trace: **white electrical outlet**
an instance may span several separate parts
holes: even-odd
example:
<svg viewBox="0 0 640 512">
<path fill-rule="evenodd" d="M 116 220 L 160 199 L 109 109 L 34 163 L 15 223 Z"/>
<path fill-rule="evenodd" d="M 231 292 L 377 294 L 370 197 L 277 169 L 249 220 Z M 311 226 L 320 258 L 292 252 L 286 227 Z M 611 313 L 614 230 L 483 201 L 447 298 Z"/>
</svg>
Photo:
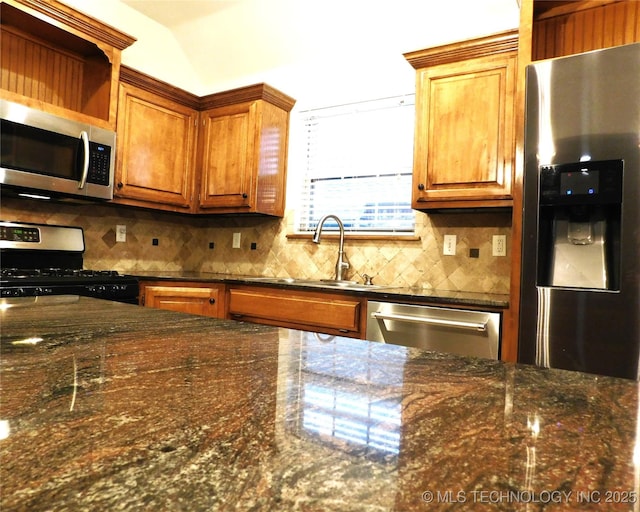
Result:
<svg viewBox="0 0 640 512">
<path fill-rule="evenodd" d="M 506 235 L 493 235 L 492 240 L 492 256 L 506 256 Z"/>
<path fill-rule="evenodd" d="M 126 225 L 117 225 L 116 228 L 116 242 L 126 242 Z"/>
<path fill-rule="evenodd" d="M 456 235 L 444 235 L 444 240 L 443 255 L 456 255 Z"/>
<path fill-rule="evenodd" d="M 232 249 L 233 248 L 240 248 L 241 246 L 241 233 L 237 232 L 238 233 L 233 233 Z"/>
</svg>

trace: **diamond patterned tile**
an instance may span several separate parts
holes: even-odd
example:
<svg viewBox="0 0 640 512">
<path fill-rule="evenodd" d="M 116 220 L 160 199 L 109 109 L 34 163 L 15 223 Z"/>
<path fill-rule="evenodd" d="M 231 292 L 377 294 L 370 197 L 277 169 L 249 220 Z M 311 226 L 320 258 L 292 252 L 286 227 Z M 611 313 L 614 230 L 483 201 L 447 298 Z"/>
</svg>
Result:
<svg viewBox="0 0 640 512">
<path fill-rule="evenodd" d="M 332 277 L 337 256 L 337 240 L 327 239 L 317 246 L 309 240 L 288 240 L 286 235 L 293 223 L 293 214 L 289 210 L 284 219 L 240 217 L 201 218 L 98 204 L 84 205 L 49 203 L 6 197 L 1 206 L 0 219 L 78 226 L 83 227 L 86 241 L 85 268 L 113 269 L 125 272 L 140 270 L 181 270 L 320 279 Z M 416 219 L 418 241 L 375 241 L 345 240 L 345 252 L 351 267 L 347 275 L 359 280 L 364 273 L 374 276 L 374 283 L 479 292 L 508 293 L 510 264 L 508 257 L 491 257 L 491 237 L 495 234 L 507 234 L 507 247 L 510 247 L 510 218 L 508 214 L 444 214 L 428 215 L 418 212 Z M 443 234 L 456 234 L 458 243 L 456 256 L 441 256 Z M 127 243 L 115 243 L 115 227 L 118 223 L 127 225 Z M 242 249 L 232 249 L 231 243 L 233 232 L 241 232 Z M 468 258 L 469 248 L 479 248 L 479 258 Z M 161 244 L 156 247 L 151 244 L 152 238 L 158 238 Z M 257 242 L 257 250 L 250 251 L 251 242 Z M 209 242 L 214 242 L 216 248 L 209 250 Z"/>
</svg>

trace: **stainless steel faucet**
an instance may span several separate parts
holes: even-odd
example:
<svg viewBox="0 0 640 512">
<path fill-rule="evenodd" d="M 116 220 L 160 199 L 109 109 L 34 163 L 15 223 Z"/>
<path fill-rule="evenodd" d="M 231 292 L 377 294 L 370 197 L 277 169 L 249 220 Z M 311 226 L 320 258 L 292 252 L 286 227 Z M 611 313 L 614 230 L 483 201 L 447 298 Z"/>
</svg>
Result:
<svg viewBox="0 0 640 512">
<path fill-rule="evenodd" d="M 320 242 L 322 229 L 326 220 L 330 218 L 334 219 L 338 224 L 340 236 L 339 243 L 338 258 L 335 267 L 335 280 L 340 281 L 345 280 L 345 272 L 349 267 L 349 263 L 344 260 L 344 226 L 341 220 L 336 215 L 330 214 L 321 218 L 317 225 L 312 239 L 314 243 L 319 244 Z"/>
</svg>

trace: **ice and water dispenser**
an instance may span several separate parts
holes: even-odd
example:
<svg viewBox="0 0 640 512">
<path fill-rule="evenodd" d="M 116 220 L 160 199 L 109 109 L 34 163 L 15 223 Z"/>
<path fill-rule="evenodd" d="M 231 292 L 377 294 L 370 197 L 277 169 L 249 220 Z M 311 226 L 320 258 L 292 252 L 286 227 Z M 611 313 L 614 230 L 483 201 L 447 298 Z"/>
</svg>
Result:
<svg viewBox="0 0 640 512">
<path fill-rule="evenodd" d="M 620 290 L 620 244 L 623 164 L 623 160 L 605 160 L 541 166 L 539 170 L 538 253 L 537 286 L 607 290 Z"/>
</svg>

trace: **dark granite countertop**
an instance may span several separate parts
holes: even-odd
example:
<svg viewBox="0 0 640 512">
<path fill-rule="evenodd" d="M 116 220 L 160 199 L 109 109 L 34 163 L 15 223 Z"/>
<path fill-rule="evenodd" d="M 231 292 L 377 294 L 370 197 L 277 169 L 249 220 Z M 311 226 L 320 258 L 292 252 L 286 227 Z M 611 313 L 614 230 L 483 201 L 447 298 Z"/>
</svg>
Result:
<svg viewBox="0 0 640 512">
<path fill-rule="evenodd" d="M 279 511 L 567 510 L 636 510 L 640 471 L 638 459 L 638 384 L 633 381 L 431 353 L 403 347 L 162 311 L 94 299 L 63 296 L 16 300 L 1 311 L 0 510 Z"/>
<path fill-rule="evenodd" d="M 461 306 L 488 307 L 502 309 L 509 307 L 509 295 L 474 292 L 441 290 L 425 287 L 397 287 L 384 285 L 384 287 L 358 290 L 340 290 L 329 287 L 324 291 L 337 291 L 359 295 L 364 295 L 374 300 L 438 304 L 445 306 Z M 236 284 L 242 284 L 283 288 L 309 289 L 318 290 L 318 287 L 309 288 L 302 282 L 293 284 L 261 283 L 255 280 L 255 276 L 234 275 L 202 272 L 174 271 L 137 271 L 129 273 L 141 279 L 154 280 L 168 280 Z"/>
</svg>

